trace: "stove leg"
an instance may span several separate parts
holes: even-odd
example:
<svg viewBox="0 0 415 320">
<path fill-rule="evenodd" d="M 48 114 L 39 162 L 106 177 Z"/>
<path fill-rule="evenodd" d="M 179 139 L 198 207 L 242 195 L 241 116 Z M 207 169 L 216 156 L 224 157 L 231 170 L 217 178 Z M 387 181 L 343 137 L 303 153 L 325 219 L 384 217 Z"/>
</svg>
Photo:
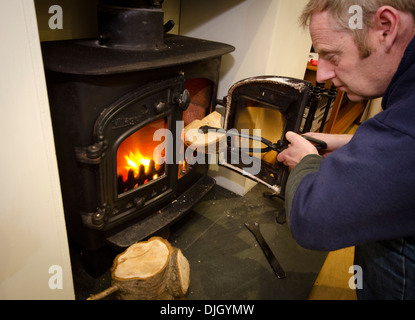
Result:
<svg viewBox="0 0 415 320">
<path fill-rule="evenodd" d="M 283 209 L 280 209 L 276 217 L 276 222 L 281 225 L 282 225 L 286 223 L 286 213 L 285 208 L 281 208 Z"/>
</svg>

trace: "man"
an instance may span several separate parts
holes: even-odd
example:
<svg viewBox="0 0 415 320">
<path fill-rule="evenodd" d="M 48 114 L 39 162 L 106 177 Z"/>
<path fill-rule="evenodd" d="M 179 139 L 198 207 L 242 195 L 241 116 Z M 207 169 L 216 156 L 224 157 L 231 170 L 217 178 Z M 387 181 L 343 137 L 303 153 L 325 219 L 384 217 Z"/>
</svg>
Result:
<svg viewBox="0 0 415 320">
<path fill-rule="evenodd" d="M 289 132 L 286 137 L 291 143 L 290 147 L 278 155 L 278 160 L 290 167 L 291 171 L 286 192 L 286 206 L 291 232 L 299 244 L 310 249 L 331 251 L 355 245 L 355 264 L 363 269 L 363 289 L 357 289 L 358 299 L 415 299 L 415 37 L 415 0 L 311 0 L 305 10 L 302 17 L 303 24 L 309 23 L 310 32 L 315 50 L 320 54 L 317 78 L 319 82 L 330 80 L 340 89 L 346 92 L 350 100 L 370 99 L 383 96 L 382 106 L 384 111 L 363 123 L 353 136 L 340 135 L 310 134 L 328 143 L 327 153 L 321 156 L 313 146 L 299 135 Z M 359 5 L 363 12 L 363 28 L 358 30 L 349 28 L 348 23 L 352 15 L 348 9 L 353 5 Z"/>
</svg>

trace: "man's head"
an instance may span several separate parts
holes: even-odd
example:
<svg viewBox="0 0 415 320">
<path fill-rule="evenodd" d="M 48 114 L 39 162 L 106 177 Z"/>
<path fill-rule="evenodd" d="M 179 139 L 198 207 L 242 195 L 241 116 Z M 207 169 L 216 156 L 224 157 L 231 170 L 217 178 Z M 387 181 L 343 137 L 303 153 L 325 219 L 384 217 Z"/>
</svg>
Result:
<svg viewBox="0 0 415 320">
<path fill-rule="evenodd" d="M 346 91 L 350 99 L 354 101 L 382 96 L 398 67 L 407 46 L 415 34 L 415 0 L 311 0 L 306 7 L 301 17 L 301 22 L 304 26 L 309 25 L 314 47 L 320 55 L 317 78 L 319 82 L 330 80 L 342 90 Z M 361 28 L 351 28 L 350 23 L 351 19 L 355 18 L 353 11 L 348 10 L 353 6 L 358 6 L 361 10 Z"/>
</svg>

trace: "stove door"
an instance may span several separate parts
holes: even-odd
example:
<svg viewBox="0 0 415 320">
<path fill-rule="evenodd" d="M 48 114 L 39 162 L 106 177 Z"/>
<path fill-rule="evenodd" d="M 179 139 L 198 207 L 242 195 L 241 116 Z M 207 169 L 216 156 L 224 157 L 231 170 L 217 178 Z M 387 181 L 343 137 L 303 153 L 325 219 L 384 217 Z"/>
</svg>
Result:
<svg viewBox="0 0 415 320">
<path fill-rule="evenodd" d="M 277 194 L 283 196 L 285 187 L 289 172 L 287 167 L 277 161 L 278 151 L 269 150 L 268 146 L 256 140 L 233 136 L 232 132 L 242 133 L 244 136 L 248 135 L 262 138 L 279 146 L 279 150 L 289 145 L 284 135 L 289 131 L 299 132 L 303 117 L 305 108 L 309 100 L 309 95 L 312 85 L 307 81 L 289 78 L 261 76 L 244 80 L 237 83 L 230 88 L 228 95 L 224 100 L 226 109 L 224 123 L 224 128 L 227 133 L 227 154 L 220 154 L 220 164 L 270 188 Z"/>
</svg>

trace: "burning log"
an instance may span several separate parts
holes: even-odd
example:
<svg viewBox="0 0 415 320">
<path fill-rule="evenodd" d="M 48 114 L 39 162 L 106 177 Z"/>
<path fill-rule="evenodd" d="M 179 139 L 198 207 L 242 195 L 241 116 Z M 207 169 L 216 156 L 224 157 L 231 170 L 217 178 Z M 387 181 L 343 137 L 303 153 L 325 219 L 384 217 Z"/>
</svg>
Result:
<svg viewBox="0 0 415 320">
<path fill-rule="evenodd" d="M 154 237 L 145 242 L 136 243 L 115 258 L 112 270 L 112 286 L 97 295 L 92 295 L 87 300 L 99 300 L 115 292 L 117 299 L 124 300 L 168 300 L 183 299 L 188 291 L 190 280 L 189 276 L 190 272 L 190 267 L 188 261 L 179 249 L 172 247 L 168 241 L 159 237 Z"/>
<path fill-rule="evenodd" d="M 184 128 L 185 140 L 186 146 L 192 149 L 200 151 L 204 150 L 208 154 L 212 149 L 215 154 L 219 151 L 219 142 L 224 139 L 226 139 L 226 134 L 218 132 L 209 132 L 206 134 L 198 131 L 200 127 L 207 126 L 220 129 L 222 126 L 222 115 L 215 111 L 203 119 L 194 121 Z"/>
<path fill-rule="evenodd" d="M 145 183 L 146 179 L 147 180 L 145 171 L 145 167 L 142 165 L 140 165 L 139 168 L 139 172 L 137 178 L 136 180 L 135 178 L 136 183 L 134 185 L 132 189 L 137 185 L 139 186 Z"/>
<path fill-rule="evenodd" d="M 127 180 L 124 181 L 122 174 L 117 177 L 117 186 L 119 194 L 123 193 L 138 187 L 147 183 L 163 175 L 165 171 L 163 165 L 156 167 L 155 162 L 151 160 L 148 168 L 146 173 L 146 166 L 140 165 L 138 170 L 138 174 L 137 176 L 132 168 L 128 172 Z"/>
</svg>

